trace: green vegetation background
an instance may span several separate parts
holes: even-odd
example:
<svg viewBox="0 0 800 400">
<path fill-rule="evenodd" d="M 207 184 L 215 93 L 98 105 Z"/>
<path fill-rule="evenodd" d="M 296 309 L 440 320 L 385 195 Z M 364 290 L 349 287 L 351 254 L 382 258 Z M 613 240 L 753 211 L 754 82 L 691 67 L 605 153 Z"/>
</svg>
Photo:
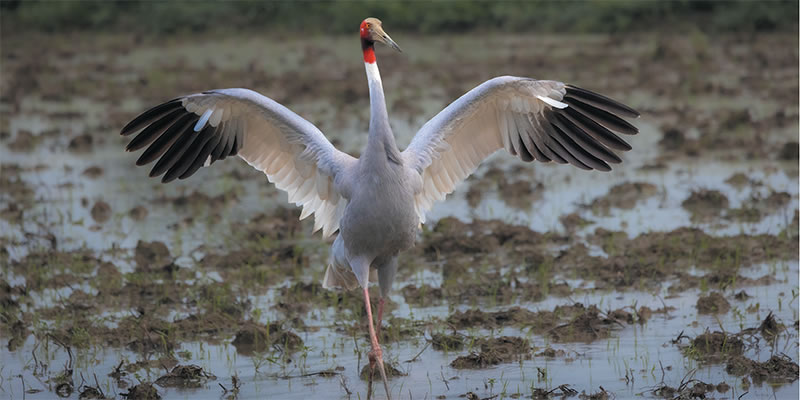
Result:
<svg viewBox="0 0 800 400">
<path fill-rule="evenodd" d="M 23 34 L 29 32 L 65 33 L 75 31 L 154 33 L 249 31 L 278 32 L 302 35 L 351 32 L 365 16 L 375 16 L 384 20 L 393 32 L 408 31 L 427 33 L 484 31 L 511 32 L 608 33 L 697 30 L 709 33 L 783 31 L 798 31 L 798 1 L 690 1 L 686 0 L 586 1 L 371 1 L 361 0 L 339 1 L 164 1 L 141 0 L 125 1 L 40 1 L 0 0 L 0 28 L 3 34 Z"/>
</svg>

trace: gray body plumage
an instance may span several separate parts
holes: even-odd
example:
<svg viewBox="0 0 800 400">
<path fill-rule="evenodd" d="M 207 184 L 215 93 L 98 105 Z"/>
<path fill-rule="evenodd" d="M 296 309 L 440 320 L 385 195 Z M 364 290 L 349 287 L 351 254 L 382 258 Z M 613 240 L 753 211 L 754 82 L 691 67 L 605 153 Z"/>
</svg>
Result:
<svg viewBox="0 0 800 400">
<path fill-rule="evenodd" d="M 342 188 L 348 201 L 340 226 L 340 233 L 336 240 L 343 244 L 332 248 L 334 260 L 346 260 L 346 264 L 341 262 L 334 266 L 345 276 L 347 268 L 351 270 L 360 286 L 368 286 L 370 270 L 376 269 L 382 295 L 387 295 L 396 271 L 398 253 L 413 246 L 419 225 L 419 221 L 414 203 L 414 195 L 420 190 L 421 178 L 418 172 L 407 165 L 397 147 L 389 122 L 380 78 L 376 66 L 373 72 L 367 67 L 371 104 L 371 114 L 367 144 L 360 158 L 344 180 L 346 188 Z M 337 286 L 334 282 L 328 283 L 326 278 L 326 286 Z M 340 286 L 353 287 L 352 283 Z"/>
</svg>

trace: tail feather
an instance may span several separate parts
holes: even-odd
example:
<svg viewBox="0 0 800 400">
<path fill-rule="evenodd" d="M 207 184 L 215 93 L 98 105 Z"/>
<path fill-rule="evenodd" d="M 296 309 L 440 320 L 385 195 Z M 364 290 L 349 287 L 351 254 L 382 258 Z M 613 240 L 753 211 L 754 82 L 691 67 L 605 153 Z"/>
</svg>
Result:
<svg viewBox="0 0 800 400">
<path fill-rule="evenodd" d="M 333 264 L 328 264 L 322 283 L 322 287 L 326 289 L 336 289 L 348 291 L 359 287 L 358 279 L 348 266 L 343 268 Z M 369 282 L 378 282 L 377 270 L 373 269 L 370 271 Z"/>
<path fill-rule="evenodd" d="M 326 289 L 352 290 L 360 286 L 356 277 L 349 265 L 345 252 L 344 246 L 339 237 L 337 237 L 332 247 L 326 271 L 322 281 L 322 287 Z M 377 282 L 378 278 L 376 269 L 370 269 L 369 282 Z"/>
</svg>

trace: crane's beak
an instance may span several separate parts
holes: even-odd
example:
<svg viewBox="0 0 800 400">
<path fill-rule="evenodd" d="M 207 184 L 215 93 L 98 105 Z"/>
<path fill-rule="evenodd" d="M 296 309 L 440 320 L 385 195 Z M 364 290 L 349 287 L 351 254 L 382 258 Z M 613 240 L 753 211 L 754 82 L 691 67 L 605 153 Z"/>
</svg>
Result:
<svg viewBox="0 0 800 400">
<path fill-rule="evenodd" d="M 398 52 L 402 52 L 402 49 L 381 29 L 375 33 L 377 33 L 377 40 L 386 45 L 398 51 Z"/>
</svg>

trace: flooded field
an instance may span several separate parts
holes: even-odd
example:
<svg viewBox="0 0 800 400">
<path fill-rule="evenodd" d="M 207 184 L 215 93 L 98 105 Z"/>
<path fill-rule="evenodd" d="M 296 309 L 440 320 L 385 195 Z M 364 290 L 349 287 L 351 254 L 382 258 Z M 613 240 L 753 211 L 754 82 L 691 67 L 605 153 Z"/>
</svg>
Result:
<svg viewBox="0 0 800 400">
<path fill-rule="evenodd" d="M 587 172 L 568 166 L 522 163 L 498 152 L 430 214 L 414 250 L 404 253 L 381 333 L 396 399 L 618 398 L 798 398 L 798 363 L 798 40 L 796 35 L 686 36 L 442 36 L 434 39 L 394 34 L 404 53 L 377 50 L 393 128 L 403 148 L 422 124 L 452 100 L 488 78 L 506 74 L 570 82 L 612 96 L 640 110 L 639 135 L 627 138 L 634 148 L 611 173 Z M 359 293 L 330 292 L 320 288 L 329 246 L 263 176 L 238 159 L 218 163 L 187 180 L 162 185 L 134 165 L 137 155 L 125 152 L 119 129 L 144 108 L 176 96 L 213 88 L 249 87 L 279 101 L 317 125 L 341 149 L 356 155 L 367 141 L 368 93 L 357 41 L 350 37 L 325 38 L 180 36 L 172 38 L 77 35 L 4 37 L 0 55 L 0 319 L 0 398 L 26 399 L 73 398 L 370 398 L 365 314 Z"/>
</svg>

